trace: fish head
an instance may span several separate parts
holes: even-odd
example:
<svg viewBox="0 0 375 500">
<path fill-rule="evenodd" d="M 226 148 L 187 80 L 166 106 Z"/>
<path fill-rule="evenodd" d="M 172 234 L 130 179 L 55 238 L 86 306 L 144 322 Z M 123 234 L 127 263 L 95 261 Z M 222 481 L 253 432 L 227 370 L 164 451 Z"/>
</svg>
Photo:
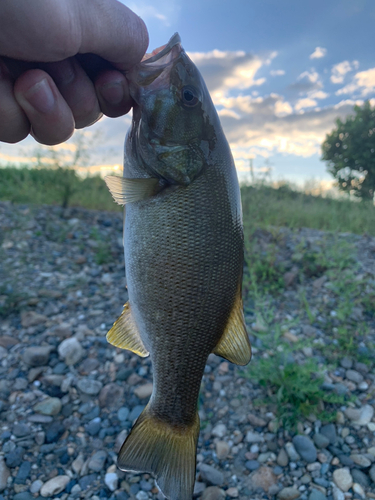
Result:
<svg viewBox="0 0 375 500">
<path fill-rule="evenodd" d="M 215 108 L 201 74 L 182 47 L 179 35 L 175 34 L 167 44 L 127 73 L 131 95 L 135 103 L 133 110 L 133 121 L 131 131 L 128 137 L 131 146 L 127 148 L 134 160 L 146 170 L 148 174 L 163 180 L 168 184 L 187 185 L 197 178 L 207 164 L 211 153 L 217 140 L 217 131 L 220 124 Z"/>
</svg>

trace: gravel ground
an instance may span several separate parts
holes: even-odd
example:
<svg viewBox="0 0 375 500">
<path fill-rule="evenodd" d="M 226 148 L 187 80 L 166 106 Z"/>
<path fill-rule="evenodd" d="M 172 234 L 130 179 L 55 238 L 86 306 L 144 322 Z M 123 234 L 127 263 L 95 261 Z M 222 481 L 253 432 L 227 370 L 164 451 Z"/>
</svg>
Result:
<svg viewBox="0 0 375 500">
<path fill-rule="evenodd" d="M 200 414 L 202 425 L 199 441 L 195 496 L 207 500 L 277 498 L 281 500 L 334 500 L 375 498 L 375 381 L 372 344 L 375 340 L 375 316 L 371 311 L 375 288 L 375 238 L 345 234 L 336 237 L 312 230 L 272 229 L 268 231 L 259 230 L 252 236 L 258 255 L 274 253 L 273 269 L 283 269 L 281 289 L 262 296 L 264 310 L 273 310 L 272 318 L 267 318 L 250 295 L 245 297 L 245 313 L 254 350 L 254 359 L 249 368 L 239 368 L 213 355 L 209 357 L 202 383 Z M 139 500 L 162 498 L 151 476 L 126 474 L 116 469 L 116 454 L 133 423 L 144 407 L 152 391 L 152 369 L 149 361 L 106 344 L 105 334 L 119 315 L 127 298 L 124 275 L 121 214 L 52 207 L 33 208 L 1 202 L 0 210 L 0 499 L 29 500 L 36 498 Z M 251 373 L 259 359 L 272 359 L 273 352 L 266 340 L 271 325 L 281 325 L 282 336 L 277 348 L 289 345 L 293 363 L 301 367 L 307 359 L 315 359 L 324 374 L 323 390 L 346 397 L 345 404 L 329 405 L 335 416 L 331 424 L 320 420 L 317 413 L 299 419 L 295 430 L 287 430 L 277 419 L 277 406 L 268 387 L 263 387 Z M 348 278 L 346 268 L 337 271 L 337 280 L 329 271 L 329 262 L 317 261 L 323 239 L 326 248 L 340 248 L 350 244 L 355 250 L 355 273 Z M 340 333 L 343 322 L 353 328 L 356 346 L 340 351 Z M 342 318 L 342 298 L 352 286 L 356 295 L 347 317 Z M 300 296 L 310 305 L 303 310 Z M 244 292 L 250 294 L 248 283 Z"/>
</svg>

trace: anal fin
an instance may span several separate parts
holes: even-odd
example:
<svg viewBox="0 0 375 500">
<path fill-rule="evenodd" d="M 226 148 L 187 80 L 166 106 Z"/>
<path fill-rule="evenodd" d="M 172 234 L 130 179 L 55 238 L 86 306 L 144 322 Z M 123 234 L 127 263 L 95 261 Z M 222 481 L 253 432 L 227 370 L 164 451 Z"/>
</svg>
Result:
<svg viewBox="0 0 375 500">
<path fill-rule="evenodd" d="M 104 178 L 104 179 L 111 194 L 115 202 L 121 205 L 146 199 L 156 194 L 159 190 L 159 180 L 155 178 L 136 178 L 132 179 L 109 175 Z"/>
<path fill-rule="evenodd" d="M 246 328 L 243 311 L 243 306 L 242 299 L 241 288 L 240 286 L 232 309 L 226 328 L 219 342 L 213 351 L 213 353 L 224 358 L 233 363 L 239 365 L 245 365 L 249 363 L 251 358 L 251 347 Z"/>
<path fill-rule="evenodd" d="M 142 357 L 147 357 L 149 354 L 143 343 L 136 325 L 132 316 L 128 301 L 125 305 L 122 313 L 108 333 L 106 337 L 108 342 L 117 347 L 124 349 L 129 350 Z"/>
</svg>

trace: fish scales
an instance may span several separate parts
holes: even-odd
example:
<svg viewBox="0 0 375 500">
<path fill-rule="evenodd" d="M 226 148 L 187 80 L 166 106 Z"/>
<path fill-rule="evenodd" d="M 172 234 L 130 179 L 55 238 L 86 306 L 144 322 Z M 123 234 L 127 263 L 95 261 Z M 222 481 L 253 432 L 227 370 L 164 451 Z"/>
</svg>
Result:
<svg viewBox="0 0 375 500">
<path fill-rule="evenodd" d="M 108 341 L 119 347 L 131 350 L 141 356 L 151 355 L 154 380 L 150 401 L 138 419 L 119 452 L 118 465 L 122 470 L 153 473 L 163 494 L 171 500 L 191 500 L 193 493 L 199 423 L 197 402 L 207 356 L 212 352 L 242 366 L 250 361 L 251 351 L 243 316 L 241 290 L 243 259 L 243 236 L 240 194 L 234 162 L 216 111 L 200 73 L 185 53 L 176 34 L 169 43 L 128 73 L 131 94 L 135 102 L 132 126 L 126 140 L 123 178 L 107 177 L 106 181 L 116 202 L 126 205 L 124 232 L 125 261 L 129 298 L 120 317 L 107 335 Z"/>
</svg>

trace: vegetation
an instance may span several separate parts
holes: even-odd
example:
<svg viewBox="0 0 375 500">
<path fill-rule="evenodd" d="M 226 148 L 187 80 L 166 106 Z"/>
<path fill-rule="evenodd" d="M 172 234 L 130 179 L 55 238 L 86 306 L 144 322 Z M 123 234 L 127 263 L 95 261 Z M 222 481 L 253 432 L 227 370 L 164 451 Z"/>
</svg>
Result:
<svg viewBox="0 0 375 500">
<path fill-rule="evenodd" d="M 328 171 L 336 178 L 339 189 L 364 200 L 373 200 L 375 191 L 375 107 L 372 108 L 368 100 L 362 107 L 358 106 L 354 107 L 355 115 L 348 116 L 344 122 L 339 119 L 336 120 L 336 127 L 331 133 L 327 135 L 322 147 L 322 159 L 328 163 Z"/>
</svg>

